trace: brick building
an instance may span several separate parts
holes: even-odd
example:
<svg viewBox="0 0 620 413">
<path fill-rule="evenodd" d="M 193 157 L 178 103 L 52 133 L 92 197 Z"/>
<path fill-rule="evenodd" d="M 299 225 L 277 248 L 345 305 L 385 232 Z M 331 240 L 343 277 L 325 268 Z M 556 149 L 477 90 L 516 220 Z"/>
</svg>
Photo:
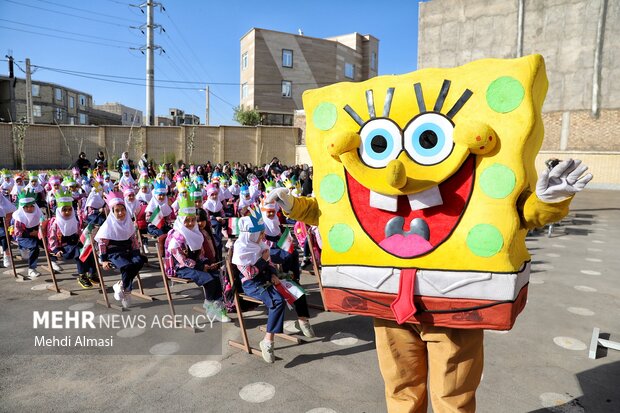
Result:
<svg viewBox="0 0 620 413">
<path fill-rule="evenodd" d="M 379 40 L 371 35 L 365 35 L 354 33 L 323 39 L 256 28 L 253 28 L 240 39 L 240 54 L 240 103 L 244 108 L 256 108 L 261 115 L 261 123 L 265 125 L 293 125 L 294 111 L 302 109 L 301 95 L 307 89 L 311 89 L 342 81 L 362 81 L 378 75 L 378 50 Z"/>
<path fill-rule="evenodd" d="M 70 124 L 83 125 L 90 124 L 90 114 L 93 102 L 90 94 L 53 83 L 32 80 L 33 118 L 34 123 L 41 124 Z M 22 118 L 26 118 L 27 111 L 26 102 L 26 79 L 18 78 L 11 79 L 6 76 L 0 76 L 0 121 L 7 122 L 16 121 Z M 14 91 L 14 95 L 11 94 L 11 87 Z"/>
</svg>

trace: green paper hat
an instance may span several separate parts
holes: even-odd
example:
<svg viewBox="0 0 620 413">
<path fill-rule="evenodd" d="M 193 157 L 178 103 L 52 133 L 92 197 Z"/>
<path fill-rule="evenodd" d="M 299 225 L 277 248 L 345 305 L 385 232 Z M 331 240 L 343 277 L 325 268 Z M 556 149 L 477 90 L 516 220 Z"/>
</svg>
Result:
<svg viewBox="0 0 620 413">
<path fill-rule="evenodd" d="M 73 177 L 71 176 L 65 176 L 62 182 L 62 186 L 68 187 L 77 185 L 77 183 Z"/>
<path fill-rule="evenodd" d="M 273 179 L 269 179 L 264 182 L 265 190 L 266 192 L 270 192 L 272 190 L 276 188 L 276 183 Z"/>
<path fill-rule="evenodd" d="M 23 190 L 18 193 L 18 198 L 17 196 L 19 206 L 22 207 L 35 204 L 36 200 L 36 193 L 33 191 L 29 190 L 25 191 Z"/>
<path fill-rule="evenodd" d="M 166 171 L 166 169 L 165 164 L 162 164 L 158 166 L 159 172 L 161 174 L 165 173 Z"/>
<path fill-rule="evenodd" d="M 35 180 L 39 181 L 37 180 L 39 179 L 38 174 L 35 173 L 37 172 L 29 172 L 28 176 L 30 181 Z"/>
<path fill-rule="evenodd" d="M 56 200 L 57 206 L 61 208 L 65 206 L 73 206 L 73 198 L 71 192 L 63 189 L 59 189 L 61 190 L 56 191 L 55 196 L 54 194 Z"/>
<path fill-rule="evenodd" d="M 4 169 L 0 170 L 0 172 L 3 178 L 4 177 L 12 177 L 12 175 L 8 169 Z"/>
<path fill-rule="evenodd" d="M 179 216 L 196 216 L 195 198 L 189 194 L 186 196 L 179 196 L 178 201 L 179 208 L 178 213 Z"/>
<path fill-rule="evenodd" d="M 202 191 L 199 185 L 193 183 L 188 186 L 188 192 L 190 196 L 194 198 L 194 200 L 201 199 L 202 199 L 203 195 Z"/>
<path fill-rule="evenodd" d="M 147 178 L 141 178 L 139 181 L 139 186 L 142 187 L 150 187 L 151 183 L 151 180 Z"/>
</svg>

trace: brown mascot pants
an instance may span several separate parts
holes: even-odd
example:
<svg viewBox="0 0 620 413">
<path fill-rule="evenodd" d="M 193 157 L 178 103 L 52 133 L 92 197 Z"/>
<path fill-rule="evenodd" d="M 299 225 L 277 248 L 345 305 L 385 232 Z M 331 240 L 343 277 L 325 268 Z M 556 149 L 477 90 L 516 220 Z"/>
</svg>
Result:
<svg viewBox="0 0 620 413">
<path fill-rule="evenodd" d="M 385 384 L 387 408 L 390 413 L 421 413 L 427 411 L 427 379 L 432 406 L 435 413 L 460 412 L 475 412 L 475 393 L 480 381 L 483 368 L 483 329 L 458 329 L 425 325 L 404 324 L 400 325 L 394 321 L 375 319 L 374 324 L 379 365 Z"/>
</svg>

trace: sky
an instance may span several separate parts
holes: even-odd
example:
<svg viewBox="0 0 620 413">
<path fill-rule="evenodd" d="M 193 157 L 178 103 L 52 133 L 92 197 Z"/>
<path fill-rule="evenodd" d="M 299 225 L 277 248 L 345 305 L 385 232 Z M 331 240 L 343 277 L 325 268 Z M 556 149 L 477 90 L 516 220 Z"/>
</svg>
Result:
<svg viewBox="0 0 620 413">
<path fill-rule="evenodd" d="M 353 1 L 301 0 L 278 1 L 274 0 L 161 0 L 165 10 L 156 9 L 155 20 L 165 31 L 155 31 L 155 44 L 161 46 L 166 52 L 155 52 L 155 115 L 165 115 L 172 106 L 197 115 L 205 122 L 205 83 L 210 84 L 210 125 L 233 125 L 233 107 L 239 105 L 240 38 L 253 27 L 293 33 L 301 29 L 306 36 L 321 38 L 355 32 L 371 34 L 379 39 L 379 75 L 407 73 L 417 68 L 418 0 Z M 24 60 L 29 57 L 34 68 L 33 80 L 56 83 L 91 94 L 95 103 L 116 102 L 145 111 L 145 55 L 138 49 L 146 43 L 145 35 L 137 27 L 146 23 L 146 16 L 128 0 L 0 0 L 0 59 L 10 53 L 21 68 L 25 69 Z M 0 60 L 2 74 L 8 74 L 8 63 Z M 20 69 L 16 68 L 17 77 L 26 77 Z M 188 83 L 173 83 L 164 81 L 179 81 Z"/>
</svg>

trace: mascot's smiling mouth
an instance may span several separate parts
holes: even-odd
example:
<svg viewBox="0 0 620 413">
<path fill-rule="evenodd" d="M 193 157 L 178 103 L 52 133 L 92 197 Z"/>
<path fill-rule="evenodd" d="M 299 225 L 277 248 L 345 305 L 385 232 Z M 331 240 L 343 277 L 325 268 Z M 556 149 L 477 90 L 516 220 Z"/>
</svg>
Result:
<svg viewBox="0 0 620 413">
<path fill-rule="evenodd" d="M 411 258 L 419 256 L 433 250 L 447 239 L 457 225 L 470 198 L 473 190 L 475 157 L 470 155 L 457 172 L 437 186 L 444 204 L 412 211 L 407 195 L 398 196 L 397 212 L 392 212 L 370 206 L 371 191 L 362 185 L 347 172 L 346 174 L 349 197 L 355 216 L 365 232 L 371 237 L 374 242 L 387 252 L 400 258 Z"/>
</svg>

